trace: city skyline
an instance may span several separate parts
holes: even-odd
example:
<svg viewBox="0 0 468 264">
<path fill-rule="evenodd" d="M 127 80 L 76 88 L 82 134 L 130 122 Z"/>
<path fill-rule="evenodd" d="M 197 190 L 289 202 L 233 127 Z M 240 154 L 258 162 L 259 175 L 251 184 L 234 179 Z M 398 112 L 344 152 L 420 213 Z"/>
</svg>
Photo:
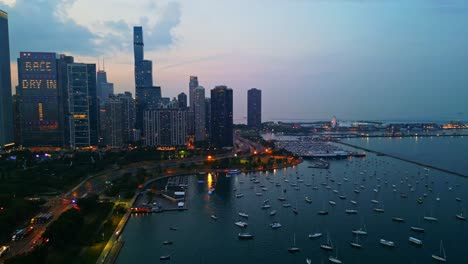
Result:
<svg viewBox="0 0 468 264">
<path fill-rule="evenodd" d="M 466 70 L 467 64 L 465 47 L 468 43 L 468 38 L 462 34 L 468 23 L 466 16 L 467 3 L 462 1 L 437 2 L 433 1 L 383 1 L 376 3 L 365 1 L 300 1 L 289 3 L 274 1 L 268 4 L 256 3 L 249 9 L 245 8 L 246 2 L 226 3 L 192 3 L 188 1 L 162 1 L 156 5 L 153 1 L 142 1 L 140 6 L 130 8 L 128 1 L 120 0 L 110 8 L 110 1 L 101 1 L 91 10 L 85 9 L 91 6 L 88 0 L 78 0 L 71 3 L 54 0 L 28 3 L 24 0 L 10 1 L 0 0 L 0 8 L 10 13 L 10 40 L 12 65 L 13 89 L 17 82 L 15 58 L 20 50 L 47 51 L 70 54 L 78 61 L 91 62 L 105 56 L 108 76 L 115 84 L 115 92 L 134 91 L 133 68 L 133 43 L 129 41 L 133 26 L 142 25 L 147 33 L 145 37 L 146 58 L 153 61 L 155 85 L 161 86 L 165 97 L 175 97 L 181 92 L 188 94 L 186 82 L 189 75 L 197 75 L 208 90 L 223 83 L 233 88 L 235 98 L 234 113 L 236 123 L 245 123 L 247 114 L 246 91 L 255 86 L 264 91 L 264 121 L 283 119 L 330 119 L 333 115 L 340 119 L 430 120 L 467 119 L 468 106 L 462 100 L 468 96 Z M 291 91 L 289 103 L 279 110 L 278 105 L 284 104 L 284 92 Z M 242 13 L 255 17 L 255 21 L 235 19 Z M 83 40 L 82 46 L 70 42 L 69 34 Z M 219 26 L 215 13 L 226 14 Z M 109 11 L 105 14 L 93 15 L 104 8 Z M 221 38 L 213 37 L 225 31 L 230 31 Z M 41 41 L 32 42 L 35 37 Z M 152 12 L 157 15 L 149 17 Z"/>
</svg>

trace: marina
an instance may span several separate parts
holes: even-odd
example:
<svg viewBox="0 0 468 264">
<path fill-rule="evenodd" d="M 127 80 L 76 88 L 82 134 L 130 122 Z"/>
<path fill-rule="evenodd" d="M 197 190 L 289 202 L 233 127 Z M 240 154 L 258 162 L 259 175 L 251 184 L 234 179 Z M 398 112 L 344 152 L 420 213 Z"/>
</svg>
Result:
<svg viewBox="0 0 468 264">
<path fill-rule="evenodd" d="M 205 174 L 189 177 L 186 198 L 191 210 L 180 212 L 169 212 L 162 214 L 132 216 L 122 235 L 125 244 L 116 263 L 124 263 L 171 254 L 171 263 L 184 263 L 189 259 L 194 263 L 215 263 L 220 258 L 226 259 L 225 263 L 305 263 L 308 259 L 313 263 L 340 261 L 344 263 L 429 263 L 437 259 L 449 259 L 451 263 L 465 263 L 468 257 L 461 239 L 468 235 L 467 223 L 455 217 L 463 211 L 468 185 L 464 179 L 451 174 L 433 170 L 389 157 L 368 153 L 365 159 L 349 157 L 343 160 L 332 160 L 329 169 L 310 168 L 311 161 L 306 161 L 293 168 L 264 172 L 235 174 L 228 177 L 222 173 L 213 174 L 210 182 Z M 203 233 L 203 238 L 181 246 L 181 241 L 187 242 L 185 238 L 193 235 Z M 173 245 L 161 246 L 164 240 L 174 241 Z M 178 226 L 178 232 L 170 232 L 169 226 Z M 301 248 L 292 255 L 288 248 Z M 441 252 L 439 244 L 442 239 L 444 248 Z M 243 193 L 243 198 L 236 198 L 237 193 Z M 239 213 L 247 214 L 249 218 L 241 217 Z M 261 207 L 267 204 L 271 206 L 266 210 Z M 141 244 L 140 240 L 152 242 Z M 211 216 L 216 215 L 215 222 Z"/>
</svg>

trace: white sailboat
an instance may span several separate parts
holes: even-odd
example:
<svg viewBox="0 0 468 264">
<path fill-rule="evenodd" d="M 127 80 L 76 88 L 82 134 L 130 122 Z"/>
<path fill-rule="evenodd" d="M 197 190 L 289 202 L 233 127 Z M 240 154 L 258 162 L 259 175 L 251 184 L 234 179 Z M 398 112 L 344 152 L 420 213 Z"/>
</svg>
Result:
<svg viewBox="0 0 468 264">
<path fill-rule="evenodd" d="M 367 235 L 367 232 L 365 224 L 363 228 L 361 228 L 352 230 L 352 233 L 358 235 Z"/>
<path fill-rule="evenodd" d="M 293 247 L 288 248 L 288 252 L 293 253 L 299 252 L 300 250 L 301 249 L 296 246 L 296 236 L 294 232 L 293 241 Z"/>
<path fill-rule="evenodd" d="M 327 234 L 327 240 L 326 244 L 321 244 L 320 247 L 321 249 L 329 251 L 333 251 L 333 246 L 328 233 Z"/>
<path fill-rule="evenodd" d="M 341 264 L 342 262 L 342 261 L 338 259 L 337 255 L 338 253 L 338 248 L 335 253 L 335 256 L 331 256 L 329 257 L 329 261 L 332 263 Z"/>
<path fill-rule="evenodd" d="M 439 255 L 433 254 L 432 253 L 432 257 L 435 261 L 436 260 L 440 262 L 444 262 L 445 264 L 446 260 L 446 256 L 445 249 L 444 250 L 442 239 L 440 243 L 440 248 Z"/>
<path fill-rule="evenodd" d="M 356 240 L 351 242 L 350 245 L 355 248 L 359 248 L 358 249 L 362 248 L 362 246 L 363 245 L 359 244 L 359 240 L 358 239 L 359 235 L 356 235 Z"/>
<path fill-rule="evenodd" d="M 418 239 L 413 237 L 409 237 L 409 242 L 410 242 L 418 246 L 420 246 L 424 243 L 422 241 Z"/>
<path fill-rule="evenodd" d="M 380 239 L 380 243 L 383 245 L 390 247 L 394 247 L 395 245 L 395 243 L 391 241 L 383 239 Z"/>
<path fill-rule="evenodd" d="M 466 221 L 466 218 L 463 214 L 463 210 L 461 210 L 459 214 L 456 214 L 456 218 L 459 220 L 464 221 Z"/>
</svg>

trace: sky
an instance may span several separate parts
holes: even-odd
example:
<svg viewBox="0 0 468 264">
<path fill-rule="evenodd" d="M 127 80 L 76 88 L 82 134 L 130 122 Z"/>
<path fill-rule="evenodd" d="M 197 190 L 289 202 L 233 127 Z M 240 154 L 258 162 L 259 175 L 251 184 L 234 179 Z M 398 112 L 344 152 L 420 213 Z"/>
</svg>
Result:
<svg viewBox="0 0 468 264">
<path fill-rule="evenodd" d="M 350 120 L 468 120 L 468 1 L 458 0 L 238 0 L 190 0 L 170 1 L 160 0 L 0 0 L 0 8 L 9 13 L 10 42 L 13 86 L 17 84 L 16 59 L 21 51 L 48 51 L 73 55 L 78 62 L 96 63 L 104 57 L 109 81 L 114 83 L 116 92 L 130 91 L 134 94 L 132 26 L 142 25 L 144 30 L 145 58 L 153 61 L 154 84 L 161 86 L 163 96 L 172 98 L 181 92 L 188 94 L 189 75 L 198 75 L 200 84 L 208 90 L 217 85 L 226 85 L 234 90 L 234 116 L 236 124 L 245 122 L 247 109 L 247 90 L 254 87 L 262 90 L 263 121 L 282 120 L 311 120 L 336 118 Z"/>
</svg>

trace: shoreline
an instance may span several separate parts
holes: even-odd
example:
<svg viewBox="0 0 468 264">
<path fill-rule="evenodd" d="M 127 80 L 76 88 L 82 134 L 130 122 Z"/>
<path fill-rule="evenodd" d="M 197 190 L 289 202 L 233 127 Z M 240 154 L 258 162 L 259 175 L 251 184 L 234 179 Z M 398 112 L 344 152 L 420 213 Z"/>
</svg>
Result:
<svg viewBox="0 0 468 264">
<path fill-rule="evenodd" d="M 110 239 L 109 239 L 100 255 L 95 263 L 115 263 L 119 256 L 120 252 L 124 245 L 125 241 L 121 239 L 121 235 L 125 228 L 132 214 L 131 208 L 140 194 L 138 191 L 134 196 L 129 203 L 130 207 L 121 220 Z M 302 163 L 304 159 L 300 158 L 297 162 L 288 164 L 274 168 L 259 169 L 247 170 L 240 170 L 240 173 L 262 172 L 275 170 L 276 169 L 283 169 L 293 167 Z M 187 172 L 175 174 L 170 174 L 166 175 L 153 179 L 149 180 L 143 184 L 144 188 L 155 181 L 172 177 L 197 175 L 200 172 L 196 171 L 194 172 Z M 213 172 L 222 173 L 227 172 L 223 169 L 218 169 Z M 187 208 L 182 210 L 188 210 Z"/>
</svg>

